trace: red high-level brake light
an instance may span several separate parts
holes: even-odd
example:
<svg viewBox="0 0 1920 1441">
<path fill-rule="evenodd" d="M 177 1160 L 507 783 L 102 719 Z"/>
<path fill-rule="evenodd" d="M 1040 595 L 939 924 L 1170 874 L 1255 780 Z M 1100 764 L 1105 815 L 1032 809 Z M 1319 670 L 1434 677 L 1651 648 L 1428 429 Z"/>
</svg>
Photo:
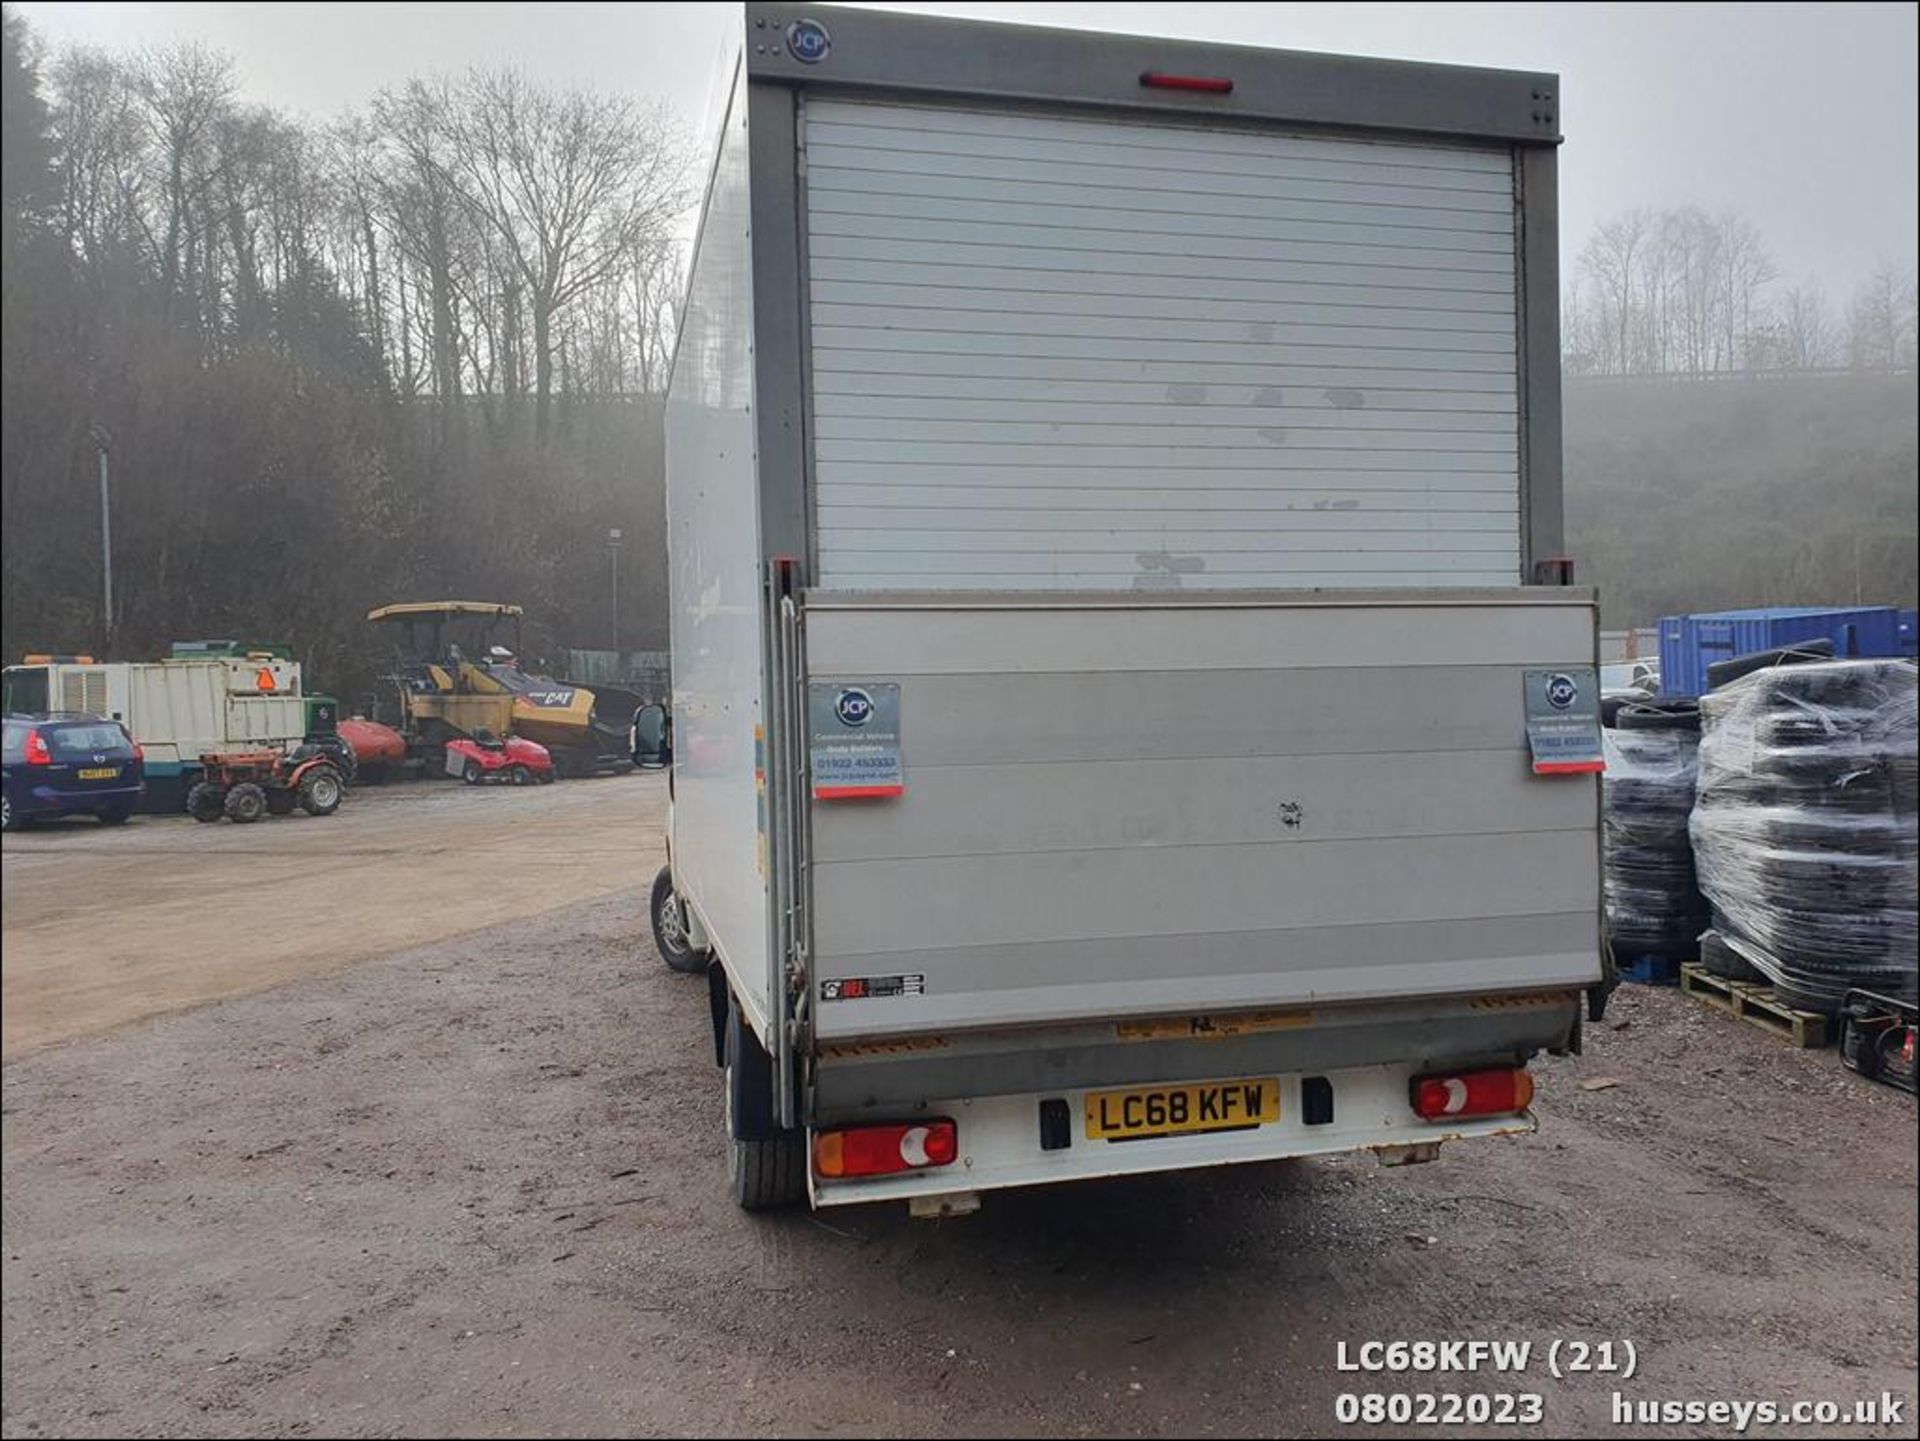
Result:
<svg viewBox="0 0 1920 1441">
<path fill-rule="evenodd" d="M 1231 93 L 1235 84 L 1231 78 L 1181 75 L 1147 70 L 1140 75 L 1139 82 L 1143 87 L 1169 89 L 1204 93 L 1223 94 Z"/>
</svg>

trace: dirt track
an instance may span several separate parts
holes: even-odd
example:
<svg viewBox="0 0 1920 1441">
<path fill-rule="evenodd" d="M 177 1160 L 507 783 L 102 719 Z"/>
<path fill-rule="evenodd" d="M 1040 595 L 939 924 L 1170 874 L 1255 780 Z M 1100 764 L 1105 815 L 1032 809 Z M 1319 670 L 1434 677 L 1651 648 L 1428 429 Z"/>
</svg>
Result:
<svg viewBox="0 0 1920 1441">
<path fill-rule="evenodd" d="M 448 937 L 633 885 L 660 865 L 664 783 L 660 776 L 630 773 L 525 790 L 434 782 L 355 789 L 339 812 L 322 820 L 296 814 L 248 826 L 144 815 L 118 831 L 81 817 L 8 835 L 0 861 L 4 885 L 4 1056 L 8 1060 L 50 1043 L 213 999 L 244 994 L 407 946 Z"/>
<path fill-rule="evenodd" d="M 1831 1433 L 1912 1435 L 1916 1377 L 1916 1187 L 1914 1103 L 1671 993 L 1628 988 L 1583 1060 L 1543 1063 L 1538 1136 L 1452 1148 L 1434 1165 L 1387 1171 L 1368 1159 L 1309 1162 L 991 1197 L 981 1216 L 933 1226 L 889 1210 L 752 1220 L 724 1201 L 716 1077 L 706 1045 L 702 983 L 666 972 L 641 943 L 641 898 L 632 890 L 30 1055 L 5 1069 L 5 1435 L 1327 1434 L 1339 1393 L 1367 1389 L 1367 1378 L 1335 1371 L 1335 1343 L 1402 1338 L 1631 1339 L 1641 1359 L 1632 1382 L 1460 1376 L 1375 1378 L 1374 1390 L 1531 1390 L 1544 1395 L 1545 1425 L 1481 1434 L 1648 1434 L 1609 1425 L 1609 1390 L 1637 1399 L 1906 1399 L 1900 1427 Z M 328 884 L 364 906 L 391 847 L 384 837 Z M 600 874 L 640 873 L 650 835 L 607 836 Z M 18 873 L 8 862 L 9 948 Z M 493 896 L 463 896 L 462 922 Z"/>
</svg>

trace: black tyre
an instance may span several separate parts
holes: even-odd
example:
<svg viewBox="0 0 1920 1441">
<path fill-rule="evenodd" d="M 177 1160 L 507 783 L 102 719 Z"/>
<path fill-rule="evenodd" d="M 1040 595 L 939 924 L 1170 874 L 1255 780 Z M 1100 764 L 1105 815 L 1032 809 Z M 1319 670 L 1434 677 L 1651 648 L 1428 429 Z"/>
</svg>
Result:
<svg viewBox="0 0 1920 1441">
<path fill-rule="evenodd" d="M 358 782 L 359 763 L 357 753 L 344 741 L 335 737 L 323 743 L 323 747 L 339 773 L 342 785 L 350 787 Z"/>
<path fill-rule="evenodd" d="M 1710 664 L 1707 670 L 1708 689 L 1714 690 L 1757 671 L 1774 667 L 1814 663 L 1835 659 L 1835 648 L 1831 638 L 1817 638 L 1789 646 L 1754 652 Z"/>
<path fill-rule="evenodd" d="M 299 762 L 317 757 L 325 759 L 337 770 L 344 785 L 353 785 L 358 773 L 358 758 L 349 744 L 337 736 L 329 736 L 304 742 L 291 753 L 290 759 Z"/>
<path fill-rule="evenodd" d="M 193 785 L 186 796 L 186 810 L 196 820 L 205 823 L 217 821 L 225 814 L 226 791 L 216 784 L 203 781 Z"/>
<path fill-rule="evenodd" d="M 311 816 L 322 817 L 331 815 L 338 809 L 344 796 L 345 781 L 338 771 L 329 765 L 315 767 L 303 777 L 299 785 L 298 804 Z"/>
<path fill-rule="evenodd" d="M 464 764 L 462 772 L 462 781 L 469 785 L 477 785 L 481 783 L 484 773 L 478 762 L 469 761 Z"/>
<path fill-rule="evenodd" d="M 1616 713 L 1615 725 L 1619 730 L 1648 731 L 1676 731 L 1698 733 L 1702 727 L 1698 702 L 1684 697 L 1661 701 L 1629 702 L 1621 706 Z"/>
<path fill-rule="evenodd" d="M 260 819 L 268 813 L 268 803 L 265 789 L 257 783 L 243 782 L 227 792 L 224 803 L 224 814 L 235 823 L 251 823 Z"/>
<path fill-rule="evenodd" d="M 663 867 L 656 876 L 650 896 L 650 918 L 657 949 L 670 968 L 685 974 L 703 973 L 712 961 L 711 951 L 693 947 L 688 936 L 683 906 L 674 892 L 670 868 Z"/>
<path fill-rule="evenodd" d="M 515 765 L 511 768 L 510 775 L 511 783 L 516 786 L 527 786 L 533 782 L 532 772 L 524 765 Z"/>
<path fill-rule="evenodd" d="M 0 831 L 11 832 L 15 830 L 24 823 L 24 817 L 17 819 L 13 811 L 10 798 L 0 794 Z"/>
<path fill-rule="evenodd" d="M 772 1060 L 743 1019 L 736 1003 L 729 1008 L 725 1041 L 725 1084 L 729 1188 L 738 1206 L 750 1211 L 783 1209 L 803 1203 L 808 1192 L 805 1132 L 780 1130 L 773 1112 Z"/>
<path fill-rule="evenodd" d="M 1767 985 L 1769 978 L 1743 956 L 1726 943 L 1717 930 L 1710 930 L 1701 936 L 1699 945 L 1700 961 L 1706 971 L 1723 979 Z"/>
</svg>

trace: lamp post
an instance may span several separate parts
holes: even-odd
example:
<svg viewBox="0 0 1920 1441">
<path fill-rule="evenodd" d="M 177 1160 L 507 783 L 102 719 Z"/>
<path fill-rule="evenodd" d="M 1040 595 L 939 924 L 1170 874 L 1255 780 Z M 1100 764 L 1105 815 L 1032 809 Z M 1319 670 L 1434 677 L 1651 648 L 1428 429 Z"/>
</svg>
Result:
<svg viewBox="0 0 1920 1441">
<path fill-rule="evenodd" d="M 99 481 L 103 600 L 103 650 L 110 651 L 113 643 L 114 617 L 112 575 L 112 554 L 109 473 L 110 437 L 104 427 L 94 424 L 89 426 L 89 435 L 96 448 Z"/>
<path fill-rule="evenodd" d="M 620 648 L 619 587 L 618 560 L 623 541 L 623 531 L 617 528 L 610 528 L 607 541 L 610 558 L 611 592 L 612 648 L 615 654 L 615 664 L 617 668 Z"/>
</svg>

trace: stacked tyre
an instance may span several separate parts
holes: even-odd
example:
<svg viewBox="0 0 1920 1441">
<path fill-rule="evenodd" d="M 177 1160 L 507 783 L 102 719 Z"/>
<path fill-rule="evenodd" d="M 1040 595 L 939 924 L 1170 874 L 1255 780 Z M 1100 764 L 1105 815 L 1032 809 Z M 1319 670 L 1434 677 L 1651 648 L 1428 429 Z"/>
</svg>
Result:
<svg viewBox="0 0 1920 1441">
<path fill-rule="evenodd" d="M 1731 945 L 1771 979 L 1782 1000 L 1799 1008 L 1834 1014 L 1849 988 L 1864 988 L 1912 1001 L 1916 992 L 1917 901 L 1916 787 L 1916 669 L 1910 661 L 1847 660 L 1769 668 L 1752 673 L 1704 697 L 1699 796 L 1691 826 L 1701 884 L 1713 907 L 1715 924 Z"/>
<path fill-rule="evenodd" d="M 1707 907 L 1697 885 L 1689 827 L 1697 780 L 1700 725 L 1698 709 L 1690 702 L 1624 704 L 1603 734 L 1607 764 L 1603 780 L 1604 889 L 1609 940 L 1616 958 L 1692 959 L 1698 954 L 1698 938 L 1707 925 Z"/>
</svg>

